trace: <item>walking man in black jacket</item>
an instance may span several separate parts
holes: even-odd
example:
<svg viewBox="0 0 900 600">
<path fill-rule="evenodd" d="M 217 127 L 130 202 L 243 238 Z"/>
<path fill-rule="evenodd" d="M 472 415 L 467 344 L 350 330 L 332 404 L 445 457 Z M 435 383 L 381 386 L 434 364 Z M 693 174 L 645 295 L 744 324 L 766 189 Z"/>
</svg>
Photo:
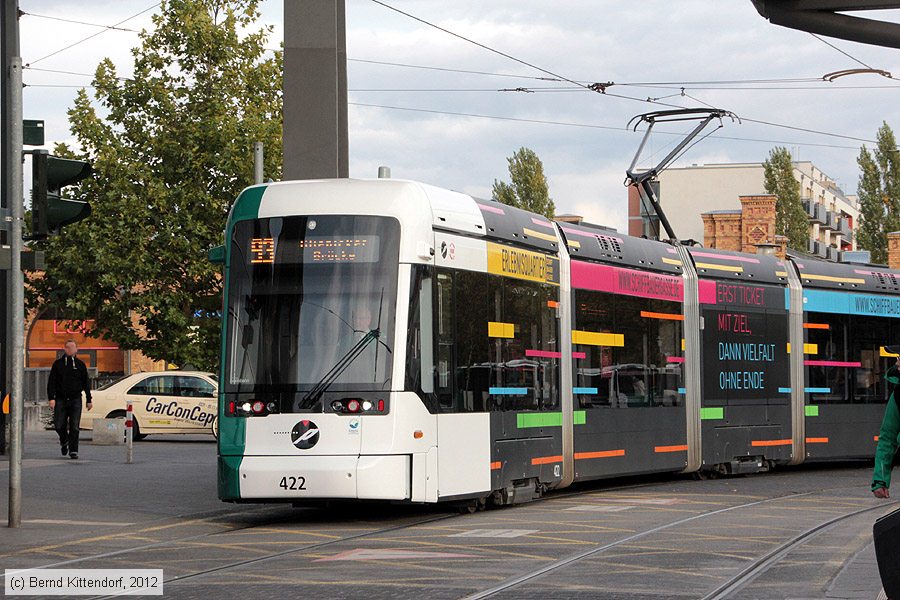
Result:
<svg viewBox="0 0 900 600">
<path fill-rule="evenodd" d="M 54 410 L 54 427 L 59 436 L 62 456 L 78 459 L 79 429 L 82 407 L 82 391 L 85 395 L 87 410 L 92 410 L 90 380 L 85 363 L 76 357 L 77 347 L 76 341 L 68 340 L 64 347 L 64 354 L 53 363 L 48 380 L 47 390 L 50 408 Z"/>
</svg>

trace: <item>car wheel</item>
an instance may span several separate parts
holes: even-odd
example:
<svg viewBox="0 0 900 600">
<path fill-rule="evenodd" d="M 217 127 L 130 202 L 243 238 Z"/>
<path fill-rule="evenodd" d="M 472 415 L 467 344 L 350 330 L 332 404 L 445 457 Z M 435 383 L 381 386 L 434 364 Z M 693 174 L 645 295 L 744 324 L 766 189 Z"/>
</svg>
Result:
<svg viewBox="0 0 900 600">
<path fill-rule="evenodd" d="M 213 421 L 210 428 L 212 434 L 215 439 L 218 440 L 218 417 L 216 416 Z"/>
</svg>

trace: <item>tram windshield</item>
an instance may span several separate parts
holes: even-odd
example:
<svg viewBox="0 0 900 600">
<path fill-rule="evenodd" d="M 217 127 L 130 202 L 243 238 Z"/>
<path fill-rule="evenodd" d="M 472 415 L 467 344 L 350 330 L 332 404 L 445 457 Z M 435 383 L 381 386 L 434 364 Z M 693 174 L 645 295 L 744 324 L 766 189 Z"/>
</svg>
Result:
<svg viewBox="0 0 900 600">
<path fill-rule="evenodd" d="M 331 391 L 373 391 L 390 389 L 399 255 L 399 224 L 394 218 L 366 216 L 288 216 L 237 222 L 234 228 L 229 271 L 227 345 L 224 392 L 320 392 L 325 385 Z"/>
</svg>

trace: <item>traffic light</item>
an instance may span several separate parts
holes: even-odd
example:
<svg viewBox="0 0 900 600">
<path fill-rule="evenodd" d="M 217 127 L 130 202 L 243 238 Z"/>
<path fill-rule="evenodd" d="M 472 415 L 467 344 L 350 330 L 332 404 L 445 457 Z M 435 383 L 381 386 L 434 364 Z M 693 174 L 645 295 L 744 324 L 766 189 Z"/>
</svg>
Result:
<svg viewBox="0 0 900 600">
<path fill-rule="evenodd" d="M 91 166 L 88 162 L 61 158 L 49 155 L 46 151 L 35 150 L 32 154 L 32 239 L 45 239 L 50 233 L 58 233 L 61 228 L 84 219 L 90 215 L 91 209 L 88 202 L 62 198 L 60 194 L 62 188 L 76 183 L 90 176 L 92 172 Z"/>
</svg>

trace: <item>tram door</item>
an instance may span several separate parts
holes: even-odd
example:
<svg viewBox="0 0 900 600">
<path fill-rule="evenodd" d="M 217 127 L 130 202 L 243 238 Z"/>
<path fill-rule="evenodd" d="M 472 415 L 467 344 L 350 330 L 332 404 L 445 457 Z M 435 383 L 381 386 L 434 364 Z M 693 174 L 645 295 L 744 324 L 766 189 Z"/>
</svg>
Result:
<svg viewBox="0 0 900 600">
<path fill-rule="evenodd" d="M 457 355 L 467 349 L 458 347 L 460 342 L 459 334 L 465 323 L 463 319 L 472 318 L 466 312 L 465 295 L 460 293 L 459 274 L 451 271 L 437 271 L 435 278 L 434 298 L 435 322 L 434 328 L 435 344 L 435 391 L 439 402 L 438 427 L 438 496 L 442 498 L 490 492 L 490 413 L 473 404 L 471 395 L 460 389 L 459 379 L 466 380 L 467 373 L 461 373 Z"/>
</svg>

